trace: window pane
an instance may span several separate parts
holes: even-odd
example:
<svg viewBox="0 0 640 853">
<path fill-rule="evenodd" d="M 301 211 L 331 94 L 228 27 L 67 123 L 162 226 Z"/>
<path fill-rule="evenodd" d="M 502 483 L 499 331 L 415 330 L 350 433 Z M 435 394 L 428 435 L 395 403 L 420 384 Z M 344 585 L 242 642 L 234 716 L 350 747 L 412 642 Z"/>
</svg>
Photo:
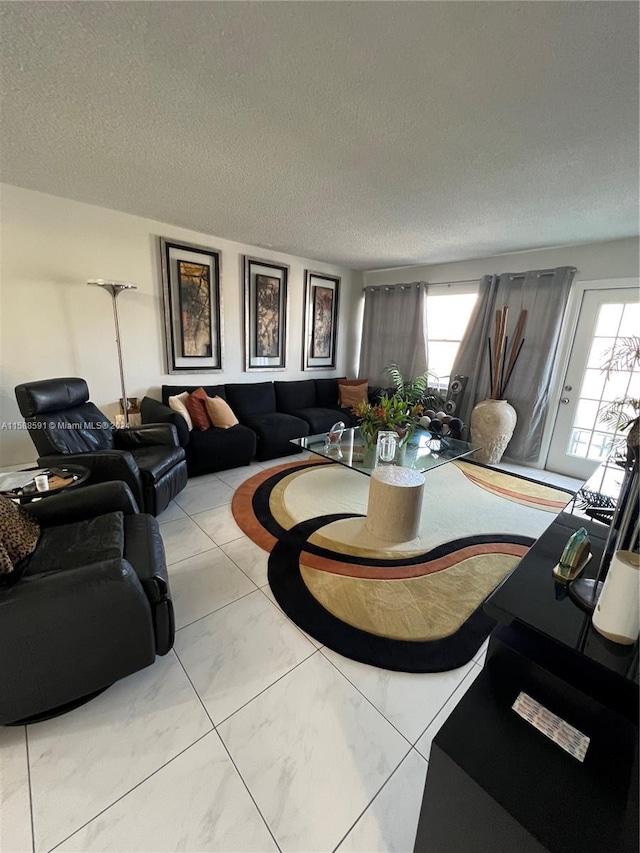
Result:
<svg viewBox="0 0 640 853">
<path fill-rule="evenodd" d="M 571 433 L 568 450 L 567 449 L 568 454 L 586 458 L 591 433 L 588 431 L 574 429 Z"/>
<path fill-rule="evenodd" d="M 574 423 L 574 427 L 586 429 L 590 431 L 595 427 L 600 407 L 599 403 L 595 401 L 583 400 L 578 401 Z"/>
<path fill-rule="evenodd" d="M 600 400 L 605 380 L 604 374 L 596 369 L 586 369 L 582 388 L 580 394 L 580 399 L 585 398 L 595 400 Z"/>
<path fill-rule="evenodd" d="M 629 384 L 630 375 L 627 373 L 612 372 L 605 384 L 602 399 L 608 402 L 626 395 Z"/>
<path fill-rule="evenodd" d="M 611 304 L 607 305 L 602 305 L 600 309 L 595 332 L 595 336 L 616 336 L 618 333 L 618 329 L 624 305 L 620 304 Z"/>
<path fill-rule="evenodd" d="M 609 433 L 597 432 L 593 434 L 589 447 L 588 458 L 593 460 L 604 461 L 608 456 L 611 450 L 613 436 Z"/>
<path fill-rule="evenodd" d="M 429 343 L 428 357 L 429 369 L 442 378 L 449 375 L 459 346 L 459 342 L 439 342 L 430 340 Z"/>
<path fill-rule="evenodd" d="M 625 305 L 622 321 L 618 335 L 625 337 L 638 335 L 640 328 L 640 303 L 631 303 Z"/>
<path fill-rule="evenodd" d="M 611 349 L 616 339 L 612 337 L 602 337 L 600 338 L 594 338 L 588 360 L 587 366 L 591 368 L 601 368 L 603 364 L 609 356 Z"/>
<path fill-rule="evenodd" d="M 447 295 L 427 295 L 427 315 L 428 339 L 460 341 L 464 335 L 469 319 L 477 298 L 477 293 L 471 294 Z"/>
</svg>

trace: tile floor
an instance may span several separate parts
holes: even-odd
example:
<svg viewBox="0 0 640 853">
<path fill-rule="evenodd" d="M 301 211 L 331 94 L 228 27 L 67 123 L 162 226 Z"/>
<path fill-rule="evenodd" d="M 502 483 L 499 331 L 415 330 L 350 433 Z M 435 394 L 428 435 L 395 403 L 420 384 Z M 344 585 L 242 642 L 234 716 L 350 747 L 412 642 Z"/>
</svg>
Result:
<svg viewBox="0 0 640 853">
<path fill-rule="evenodd" d="M 267 555 L 244 536 L 232 518 L 230 503 L 235 487 L 261 469 L 281 460 L 194 479 L 160 518 L 178 624 L 174 650 L 149 668 L 118 683 L 89 704 L 57 719 L 24 727 L 0 728 L 0 849 L 4 851 L 115 851 L 293 851 L 412 851 L 432 738 L 482 668 L 486 646 L 464 668 L 444 673 L 418 675 L 385 671 L 349 660 L 324 647 L 298 629 L 278 608 L 267 584 Z M 553 474 L 504 464 L 505 469 L 569 487 L 581 484 Z"/>
</svg>

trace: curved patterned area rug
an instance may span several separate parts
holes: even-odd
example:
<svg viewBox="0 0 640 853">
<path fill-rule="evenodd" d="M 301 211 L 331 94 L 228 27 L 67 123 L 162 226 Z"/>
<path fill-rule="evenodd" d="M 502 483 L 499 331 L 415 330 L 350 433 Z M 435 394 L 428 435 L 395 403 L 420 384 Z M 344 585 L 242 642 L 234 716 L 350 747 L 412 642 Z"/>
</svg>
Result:
<svg viewBox="0 0 640 853">
<path fill-rule="evenodd" d="M 574 493 L 465 461 L 451 462 L 427 473 L 419 536 L 410 542 L 390 543 L 371 535 L 364 527 L 370 478 L 343 466 L 319 459 L 291 463 L 264 471 L 245 482 L 235 493 L 232 506 L 235 521 L 254 542 L 270 552 L 268 580 L 279 605 L 297 625 L 325 645 L 346 657 L 392 670 L 415 672 L 441 671 L 459 667 L 471 659 L 495 624 L 482 610 L 482 603 L 571 499 Z"/>
</svg>

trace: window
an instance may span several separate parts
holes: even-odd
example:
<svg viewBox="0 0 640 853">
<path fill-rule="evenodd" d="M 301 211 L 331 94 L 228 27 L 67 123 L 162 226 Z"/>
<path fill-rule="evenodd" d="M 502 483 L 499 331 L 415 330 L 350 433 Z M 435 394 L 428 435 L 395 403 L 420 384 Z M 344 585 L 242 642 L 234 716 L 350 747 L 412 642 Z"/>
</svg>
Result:
<svg viewBox="0 0 640 853">
<path fill-rule="evenodd" d="M 430 284 L 427 297 L 428 368 L 439 377 L 440 387 L 444 389 L 448 387 L 451 371 L 459 346 L 464 334 L 477 298 L 480 282 L 468 284 L 436 285 Z"/>
</svg>

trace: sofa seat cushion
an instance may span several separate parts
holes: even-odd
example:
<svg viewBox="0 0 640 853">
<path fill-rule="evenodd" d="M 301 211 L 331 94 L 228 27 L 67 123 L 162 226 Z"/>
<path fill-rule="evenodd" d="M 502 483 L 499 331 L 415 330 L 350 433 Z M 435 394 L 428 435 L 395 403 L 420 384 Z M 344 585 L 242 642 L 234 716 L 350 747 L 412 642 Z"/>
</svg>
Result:
<svg viewBox="0 0 640 853">
<path fill-rule="evenodd" d="M 275 381 L 274 386 L 277 408 L 279 412 L 295 415 L 296 410 L 309 409 L 316 406 L 316 388 L 314 380 L 302 380 L 300 381 Z"/>
<path fill-rule="evenodd" d="M 124 546 L 124 530 L 123 513 L 119 511 L 72 523 L 42 528 L 38 547 L 24 564 L 23 579 L 52 572 L 66 571 L 123 557 Z"/>
<path fill-rule="evenodd" d="M 256 452 L 256 435 L 253 430 L 245 426 L 239 424 L 228 429 L 221 429 L 214 427 L 204 432 L 194 431 L 191 435 L 191 439 L 187 453 L 188 472 L 190 477 L 216 472 L 249 464 Z"/>
<path fill-rule="evenodd" d="M 292 413 L 297 417 L 304 420 L 309 424 L 310 434 L 327 433 L 336 422 L 341 421 L 347 426 L 351 426 L 352 421 L 352 417 L 348 412 L 346 415 L 338 409 L 313 407 L 309 408 L 299 409 Z"/>
<path fill-rule="evenodd" d="M 143 480 L 148 483 L 156 483 L 186 457 L 183 447 L 152 446 L 137 448 L 131 451 L 140 470 Z"/>
<path fill-rule="evenodd" d="M 256 458 L 260 461 L 300 452 L 302 449 L 290 444 L 290 439 L 298 438 L 309 435 L 309 424 L 302 419 L 286 414 L 273 412 L 248 419 L 246 425 L 256 433 L 257 441 Z"/>
</svg>

